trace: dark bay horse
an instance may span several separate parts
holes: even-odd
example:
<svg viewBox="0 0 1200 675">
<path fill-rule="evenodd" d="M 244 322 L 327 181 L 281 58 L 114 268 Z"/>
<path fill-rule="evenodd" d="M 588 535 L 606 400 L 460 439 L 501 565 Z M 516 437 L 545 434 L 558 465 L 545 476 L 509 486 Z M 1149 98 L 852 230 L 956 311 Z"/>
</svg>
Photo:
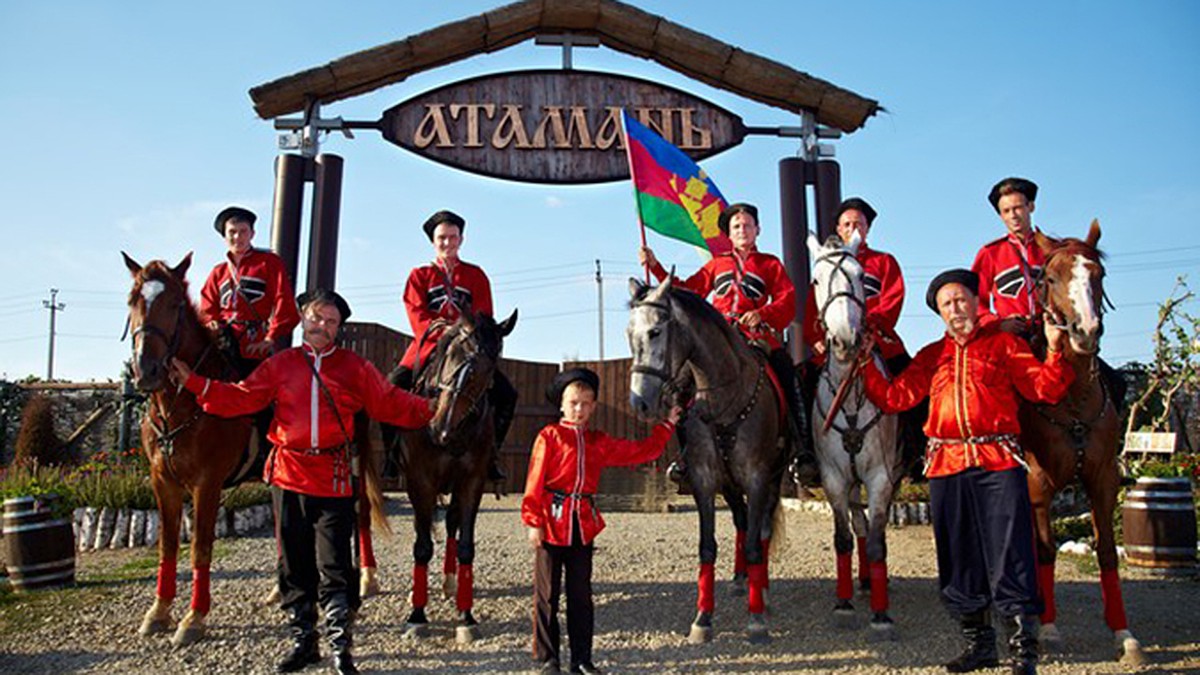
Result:
<svg viewBox="0 0 1200 675">
<path fill-rule="evenodd" d="M 627 334 L 633 357 L 630 385 L 632 408 L 643 417 L 655 417 L 671 403 L 668 399 L 690 376 L 695 388 L 695 401 L 678 427 L 681 442 L 686 442 L 689 469 L 687 473 L 700 520 L 698 612 L 691 626 L 689 642 L 700 643 L 712 640 L 714 603 L 714 563 L 718 552 L 715 534 L 715 497 L 719 490 L 729 505 L 738 535 L 736 571 L 744 562 L 748 581 L 749 619 L 746 636 L 755 644 L 770 640 L 765 614 L 765 592 L 768 584 L 767 555 L 773 532 L 778 535 L 773 547 L 781 548 L 783 531 L 779 496 L 786 454 L 778 442 L 785 422 L 777 394 L 768 378 L 767 363 L 706 300 L 686 290 L 673 288 L 670 280 L 654 288 L 630 279 L 631 313 Z"/>
<path fill-rule="evenodd" d="M 1079 480 L 1090 502 L 1106 623 L 1113 632 L 1116 649 L 1125 663 L 1142 663 L 1142 648 L 1129 630 L 1119 580 L 1113 522 L 1120 482 L 1117 460 L 1119 429 L 1118 409 L 1099 369 L 1099 339 L 1103 332 L 1104 272 L 1101 252 L 1095 247 L 1101 236 L 1099 224 L 1093 220 L 1086 239 L 1055 240 L 1038 233 L 1036 241 L 1047 257 L 1037 288 L 1049 319 L 1068 332 L 1069 338 L 1064 354 L 1075 373 L 1075 380 L 1062 402 L 1052 406 L 1023 404 L 1020 414 L 1023 446 L 1029 450 L 1029 484 L 1036 525 L 1039 586 L 1045 601 L 1040 640 L 1052 648 L 1061 639 L 1055 623 L 1054 568 L 1057 550 L 1050 522 L 1050 506 L 1055 493 Z"/>
<path fill-rule="evenodd" d="M 251 417 L 224 418 L 204 413 L 191 393 L 169 381 L 170 361 L 176 356 L 201 376 L 225 380 L 238 379 L 233 366 L 225 359 L 213 336 L 201 323 L 187 293 L 186 273 L 191 263 L 191 253 L 173 268 L 158 259 L 143 266 L 122 253 L 134 281 L 128 300 L 130 334 L 132 338 L 134 383 L 139 391 L 149 394 L 149 403 L 141 428 L 143 448 L 150 462 L 151 482 L 161 517 L 156 597 L 153 606 L 146 612 L 139 631 L 144 636 L 168 631 L 172 628 L 171 607 L 176 594 L 176 569 L 185 496 L 190 496 L 193 508 L 191 555 L 193 578 L 191 607 L 179 624 L 172 640 L 178 646 L 201 640 L 206 631 L 205 619 L 211 607 L 210 568 L 216 521 L 222 489 L 247 480 L 261 480 L 261 474 L 251 469 L 255 459 L 246 453 L 254 430 Z M 380 505 L 376 512 L 382 514 L 383 497 L 377 478 L 367 469 L 365 491 L 360 491 L 360 499 Z M 364 424 L 356 434 L 362 449 L 366 428 Z"/>
<path fill-rule="evenodd" d="M 813 264 L 812 278 L 820 320 L 826 331 L 826 361 L 822 368 L 814 397 L 813 434 L 825 495 L 834 513 L 834 545 L 837 561 L 835 620 L 848 628 L 854 622 L 852 556 L 856 541 L 859 549 L 860 581 L 871 591 L 871 638 L 894 638 L 894 624 L 888 613 L 886 538 L 889 508 L 902 472 L 898 447 L 898 416 L 884 413 L 866 398 L 865 387 L 856 367 L 863 349 L 871 349 L 864 341 L 866 299 L 862 267 L 855 256 L 861 242 L 857 234 L 848 246 L 834 235 L 822 246 L 811 233 L 807 242 Z M 824 422 L 844 386 L 848 392 L 833 416 L 827 430 Z M 867 500 L 865 510 L 860 496 L 865 487 Z"/>
<path fill-rule="evenodd" d="M 451 495 L 445 521 L 446 537 L 444 590 L 454 593 L 458 615 L 456 641 L 467 644 L 478 637 L 477 622 L 472 614 L 474 590 L 473 571 L 476 517 L 486 482 L 487 469 L 494 442 L 493 410 L 487 394 L 502 352 L 503 340 L 514 329 L 518 316 L 516 311 L 500 324 L 487 314 L 465 314 L 443 332 L 428 365 L 418 374 L 414 390 L 421 395 L 439 397 L 438 413 L 423 429 L 401 432 L 405 456 L 407 490 L 414 513 L 414 524 L 412 609 L 406 621 L 405 634 L 416 637 L 427 634 L 428 566 L 435 550 L 431 532 L 439 494 Z"/>
</svg>

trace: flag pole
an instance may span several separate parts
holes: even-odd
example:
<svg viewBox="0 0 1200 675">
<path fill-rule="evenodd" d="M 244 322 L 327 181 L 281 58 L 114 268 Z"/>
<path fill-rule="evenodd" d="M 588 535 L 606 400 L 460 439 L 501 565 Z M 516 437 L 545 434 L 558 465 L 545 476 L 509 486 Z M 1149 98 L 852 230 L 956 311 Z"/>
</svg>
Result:
<svg viewBox="0 0 1200 675">
<path fill-rule="evenodd" d="M 645 227 L 642 217 L 638 199 L 637 198 L 637 187 L 629 139 L 626 128 L 625 120 L 628 113 L 628 109 L 622 108 L 621 127 L 623 143 L 624 142 L 631 184 L 635 196 L 634 201 L 635 209 L 639 226 L 640 238 L 642 249 L 647 246 Z M 650 285 L 650 267 L 647 261 L 644 265 L 645 284 Z"/>
</svg>

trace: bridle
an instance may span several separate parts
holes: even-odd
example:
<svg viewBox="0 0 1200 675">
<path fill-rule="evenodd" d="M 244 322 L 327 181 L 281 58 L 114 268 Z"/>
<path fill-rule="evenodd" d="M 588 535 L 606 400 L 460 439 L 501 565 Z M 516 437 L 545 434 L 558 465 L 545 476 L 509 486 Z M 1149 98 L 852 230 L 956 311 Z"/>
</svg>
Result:
<svg viewBox="0 0 1200 675">
<path fill-rule="evenodd" d="M 1038 279 L 1037 286 L 1038 300 L 1045 314 L 1048 325 L 1056 329 L 1069 332 L 1070 327 L 1061 310 L 1049 302 L 1049 275 L 1046 273 L 1055 257 L 1064 253 L 1078 254 L 1077 250 L 1072 247 L 1063 246 L 1054 250 L 1048 254 L 1043 265 L 1043 272 Z M 1100 301 L 1095 308 L 1102 331 L 1104 314 L 1110 309 L 1116 309 L 1106 292 L 1101 286 Z M 1088 354 L 1094 359 L 1098 352 Z M 1096 368 L 1094 362 L 1092 370 L 1094 377 Z"/>
<path fill-rule="evenodd" d="M 186 306 L 186 299 L 180 299 L 176 305 L 176 317 L 173 330 L 170 334 L 157 326 L 148 324 L 144 322 L 130 332 L 132 321 L 132 312 L 128 315 L 122 341 L 127 335 L 131 336 L 131 347 L 135 355 L 134 363 L 140 361 L 141 351 L 138 347 L 138 335 L 158 337 L 168 348 L 159 362 L 165 371 L 169 372 L 170 360 L 177 354 L 180 344 Z M 142 340 L 143 346 L 145 341 L 144 336 Z"/>
<path fill-rule="evenodd" d="M 826 320 L 827 313 L 834 301 L 840 298 L 844 298 L 853 304 L 858 305 L 864 315 L 866 311 L 865 300 L 856 293 L 856 277 L 846 267 L 846 262 L 852 260 L 857 263 L 857 258 L 850 251 L 841 248 L 821 254 L 814 262 L 814 267 L 821 262 L 826 262 L 834 266 L 830 278 L 837 274 L 843 275 L 850 290 L 840 290 L 830 293 L 819 308 L 818 317 L 822 327 L 828 331 L 828 324 Z"/>
<path fill-rule="evenodd" d="M 464 340 L 466 354 L 462 361 L 455 366 L 448 377 L 443 375 L 450 345 L 455 335 L 438 357 L 436 368 L 430 368 L 428 372 L 432 376 L 436 371 L 437 377 L 435 382 L 429 383 L 427 379 L 425 388 L 426 392 L 435 394 L 443 390 L 448 390 L 450 398 L 448 408 L 451 413 L 455 410 L 461 397 L 466 393 L 468 384 L 474 380 L 473 376 L 480 368 L 480 359 L 487 358 L 492 361 L 494 367 L 496 359 L 479 347 L 478 340 Z M 482 414 L 484 410 L 483 405 L 487 398 L 485 394 L 488 388 L 486 383 L 471 398 L 470 404 L 465 413 L 453 427 L 450 426 L 451 414 L 446 415 L 442 432 L 449 436 L 452 432 L 460 429 L 470 420 Z"/>
</svg>

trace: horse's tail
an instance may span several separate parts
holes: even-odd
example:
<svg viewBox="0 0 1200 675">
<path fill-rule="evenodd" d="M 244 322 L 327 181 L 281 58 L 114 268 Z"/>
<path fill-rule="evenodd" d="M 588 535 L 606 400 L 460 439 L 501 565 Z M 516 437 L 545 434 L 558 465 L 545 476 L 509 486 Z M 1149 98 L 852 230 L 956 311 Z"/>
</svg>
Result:
<svg viewBox="0 0 1200 675">
<path fill-rule="evenodd" d="M 771 537 L 768 554 L 770 561 L 777 564 L 781 562 L 790 543 L 787 532 L 786 509 L 781 498 L 777 498 L 771 522 Z"/>
<path fill-rule="evenodd" d="M 382 487 L 381 475 L 382 448 L 371 441 L 369 418 L 360 412 L 356 418 L 356 443 L 358 447 L 365 495 L 370 508 L 371 529 L 391 535 L 392 532 L 386 518 L 386 505 Z"/>
</svg>

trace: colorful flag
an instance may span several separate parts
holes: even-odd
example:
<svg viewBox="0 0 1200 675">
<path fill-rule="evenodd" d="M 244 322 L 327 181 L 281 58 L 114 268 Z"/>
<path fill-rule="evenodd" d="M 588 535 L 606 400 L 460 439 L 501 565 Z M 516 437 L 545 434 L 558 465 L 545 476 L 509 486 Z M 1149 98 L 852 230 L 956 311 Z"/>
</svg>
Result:
<svg viewBox="0 0 1200 675">
<path fill-rule="evenodd" d="M 642 224 L 664 236 L 683 241 L 705 249 L 715 255 L 732 250 L 731 242 L 718 228 L 718 217 L 728 204 L 715 184 L 699 166 L 682 151 L 636 120 L 626 108 L 623 113 L 627 153 L 639 218 Z"/>
</svg>

